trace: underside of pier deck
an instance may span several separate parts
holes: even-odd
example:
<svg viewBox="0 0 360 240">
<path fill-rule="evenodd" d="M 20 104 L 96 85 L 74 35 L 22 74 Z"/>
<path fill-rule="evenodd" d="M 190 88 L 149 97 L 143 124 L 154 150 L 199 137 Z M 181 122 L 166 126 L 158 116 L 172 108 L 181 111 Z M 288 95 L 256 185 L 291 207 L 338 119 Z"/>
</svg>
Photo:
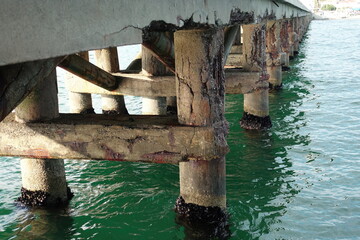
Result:
<svg viewBox="0 0 360 240">
<path fill-rule="evenodd" d="M 116 46 L 142 43 L 142 30 L 154 20 L 160 20 L 177 27 L 181 27 L 190 17 L 196 22 L 207 24 L 225 25 L 229 24 L 256 23 L 268 18 L 277 19 L 308 15 L 308 10 L 297 0 L 229 0 L 225 1 L 211 0 L 202 1 L 194 0 L 158 0 L 154 2 L 142 0 L 133 1 L 111 0 L 99 2 L 98 0 L 79 0 L 75 1 L 69 0 L 56 1 L 46 0 L 39 1 L 35 0 L 22 1 L 18 0 L 2 0 L 0 4 L 0 31 L 2 35 L 2 43 L 0 47 L 0 66 L 16 63 L 57 57 L 94 49 L 99 49 Z"/>
</svg>

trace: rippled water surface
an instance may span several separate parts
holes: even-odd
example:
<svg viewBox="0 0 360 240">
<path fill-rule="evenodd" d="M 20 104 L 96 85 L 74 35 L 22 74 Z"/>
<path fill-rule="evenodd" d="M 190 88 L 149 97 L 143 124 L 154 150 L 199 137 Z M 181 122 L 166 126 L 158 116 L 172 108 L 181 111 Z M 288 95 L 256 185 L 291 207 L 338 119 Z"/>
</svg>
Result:
<svg viewBox="0 0 360 240">
<path fill-rule="evenodd" d="M 360 116 L 360 20 L 338 20 L 334 21 L 313 21 L 301 49 L 299 57 L 292 62 L 292 70 L 285 74 L 283 90 L 269 94 L 273 128 L 267 131 L 256 132 L 241 130 L 238 123 L 242 113 L 242 96 L 227 96 L 226 101 L 227 118 L 231 127 L 228 139 L 231 151 L 227 156 L 227 193 L 232 239 L 360 239 Z M 66 167 L 68 182 L 75 195 L 68 208 L 55 211 L 33 210 L 16 207 L 13 202 L 19 195 L 21 185 L 19 160 L 15 158 L 0 158 L 0 239 L 182 239 L 186 237 L 183 228 L 175 223 L 174 203 L 179 193 L 178 166 L 137 163 L 121 163 L 94 161 L 66 161 Z M 131 97 L 126 99 L 132 113 L 137 113 L 141 108 L 141 99 Z M 67 111 L 66 94 L 61 93 L 61 106 L 63 111 Z M 135 55 L 138 49 L 121 49 Z"/>
</svg>

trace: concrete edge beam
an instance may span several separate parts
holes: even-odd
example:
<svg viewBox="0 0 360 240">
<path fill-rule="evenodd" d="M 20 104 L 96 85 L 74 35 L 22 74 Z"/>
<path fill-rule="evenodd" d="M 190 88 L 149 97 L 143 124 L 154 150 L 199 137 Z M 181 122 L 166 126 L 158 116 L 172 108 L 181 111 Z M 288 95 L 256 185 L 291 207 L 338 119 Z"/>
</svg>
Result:
<svg viewBox="0 0 360 240">
<path fill-rule="evenodd" d="M 125 117 L 101 115 L 87 115 L 86 120 L 81 114 L 63 114 L 57 119 L 40 123 L 20 124 L 14 121 L 14 116 L 10 114 L 0 125 L 0 156 L 16 156 L 47 159 L 84 159 L 118 161 L 125 161 L 161 163 L 169 163 L 176 164 L 184 160 L 209 160 L 225 155 L 229 149 L 215 145 L 214 129 L 210 127 L 199 127 L 183 126 L 178 124 L 176 117 L 142 116 L 129 116 Z"/>
</svg>

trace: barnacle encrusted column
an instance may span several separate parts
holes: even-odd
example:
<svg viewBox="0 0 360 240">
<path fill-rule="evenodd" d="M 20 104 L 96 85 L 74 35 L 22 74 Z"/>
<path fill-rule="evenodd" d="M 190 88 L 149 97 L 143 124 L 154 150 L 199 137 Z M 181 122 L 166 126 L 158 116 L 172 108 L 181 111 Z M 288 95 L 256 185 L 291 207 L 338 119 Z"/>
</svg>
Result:
<svg viewBox="0 0 360 240">
<path fill-rule="evenodd" d="M 243 25 L 243 67 L 245 71 L 252 72 L 259 72 L 259 80 L 266 83 L 261 85 L 268 86 L 268 76 L 266 69 L 266 45 L 265 41 L 266 37 L 266 24 L 251 24 L 247 25 Z M 262 129 L 271 127 L 271 121 L 269 115 L 268 87 L 257 88 L 251 93 L 244 94 L 244 113 L 240 123 L 241 127 L 247 129 Z"/>
<path fill-rule="evenodd" d="M 91 94 L 87 93 L 81 93 L 73 92 L 69 91 L 69 97 L 70 113 L 74 113 L 89 114 L 95 113 L 92 104 L 92 99 Z M 79 77 L 74 75 L 66 71 L 65 76 L 66 81 L 84 81 Z M 86 50 L 86 52 L 82 52 L 78 53 L 78 55 L 88 61 L 89 61 L 89 54 Z"/>
<path fill-rule="evenodd" d="M 266 35 L 266 60 L 267 72 L 269 75 L 269 85 L 270 89 L 277 89 L 281 87 L 282 83 L 282 78 L 281 55 L 281 45 L 280 32 L 281 26 L 280 21 L 274 20 L 270 20 L 267 22 Z"/>
<path fill-rule="evenodd" d="M 227 131 L 227 123 L 224 117 L 224 71 L 223 67 L 224 37 L 223 30 L 213 27 L 206 26 L 198 29 L 182 30 L 175 32 L 175 52 L 176 80 L 178 115 L 178 119 L 181 124 L 201 127 L 204 126 L 212 127 L 214 132 L 214 141 L 218 149 L 212 159 L 210 159 L 200 156 L 188 156 L 184 161 L 179 163 L 180 173 L 180 196 L 177 201 L 176 208 L 177 213 L 182 217 L 188 218 L 193 222 L 212 222 L 210 221 L 222 222 L 226 222 L 226 215 L 224 211 L 226 206 L 225 171 L 225 156 L 227 149 L 226 137 Z"/>
<path fill-rule="evenodd" d="M 116 47 L 112 47 L 104 49 L 96 50 L 95 51 L 96 65 L 106 71 L 111 73 L 115 73 L 120 71 L 119 64 L 117 49 Z M 124 96 L 120 95 L 101 95 L 102 106 L 102 110 L 103 114 L 128 114 L 128 112 L 125 105 Z"/>
<path fill-rule="evenodd" d="M 71 199 L 72 194 L 67 186 L 63 159 L 37 159 L 25 158 L 21 160 L 21 167 L 22 185 L 21 196 L 18 200 L 26 205 L 33 206 L 57 207 L 66 204 Z M 56 71 L 54 70 L 43 82 L 39 83 L 35 90 L 16 108 L 16 120 L 19 122 L 26 123 L 53 119 L 59 116 L 57 92 Z"/>
</svg>

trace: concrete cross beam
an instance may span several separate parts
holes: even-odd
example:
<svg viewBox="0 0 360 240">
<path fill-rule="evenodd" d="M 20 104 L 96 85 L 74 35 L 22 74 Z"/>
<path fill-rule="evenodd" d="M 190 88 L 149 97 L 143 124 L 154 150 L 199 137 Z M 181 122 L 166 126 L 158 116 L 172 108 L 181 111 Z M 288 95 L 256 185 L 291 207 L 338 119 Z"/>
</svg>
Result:
<svg viewBox="0 0 360 240">
<path fill-rule="evenodd" d="M 176 96 L 175 76 L 171 75 L 167 76 L 148 76 L 141 74 L 136 74 L 119 72 L 112 75 L 117 77 L 119 83 L 117 88 L 111 91 L 107 90 L 89 82 L 78 78 L 77 81 L 67 81 L 67 89 L 72 92 L 113 95 L 125 95 L 147 97 L 169 97 Z M 225 92 L 228 94 L 243 94 L 252 92 L 260 88 L 265 88 L 269 87 L 259 80 L 260 75 L 256 72 L 247 72 L 237 69 L 229 69 L 225 71 L 226 82 L 225 80 Z"/>
<path fill-rule="evenodd" d="M 171 163 L 175 164 L 181 161 L 192 159 L 197 160 L 210 160 L 226 153 L 228 149 L 222 146 L 217 146 L 214 140 L 214 129 L 210 127 L 201 127 L 183 126 L 178 124 L 176 116 L 169 117 L 149 116 L 128 116 L 124 117 L 115 115 L 87 115 L 86 119 L 80 114 L 61 114 L 59 118 L 39 123 L 22 124 L 15 122 L 12 115 L 0 123 L 0 156 L 16 156 L 47 159 L 85 159 L 119 161 L 137 161 L 159 163 Z"/>
</svg>

